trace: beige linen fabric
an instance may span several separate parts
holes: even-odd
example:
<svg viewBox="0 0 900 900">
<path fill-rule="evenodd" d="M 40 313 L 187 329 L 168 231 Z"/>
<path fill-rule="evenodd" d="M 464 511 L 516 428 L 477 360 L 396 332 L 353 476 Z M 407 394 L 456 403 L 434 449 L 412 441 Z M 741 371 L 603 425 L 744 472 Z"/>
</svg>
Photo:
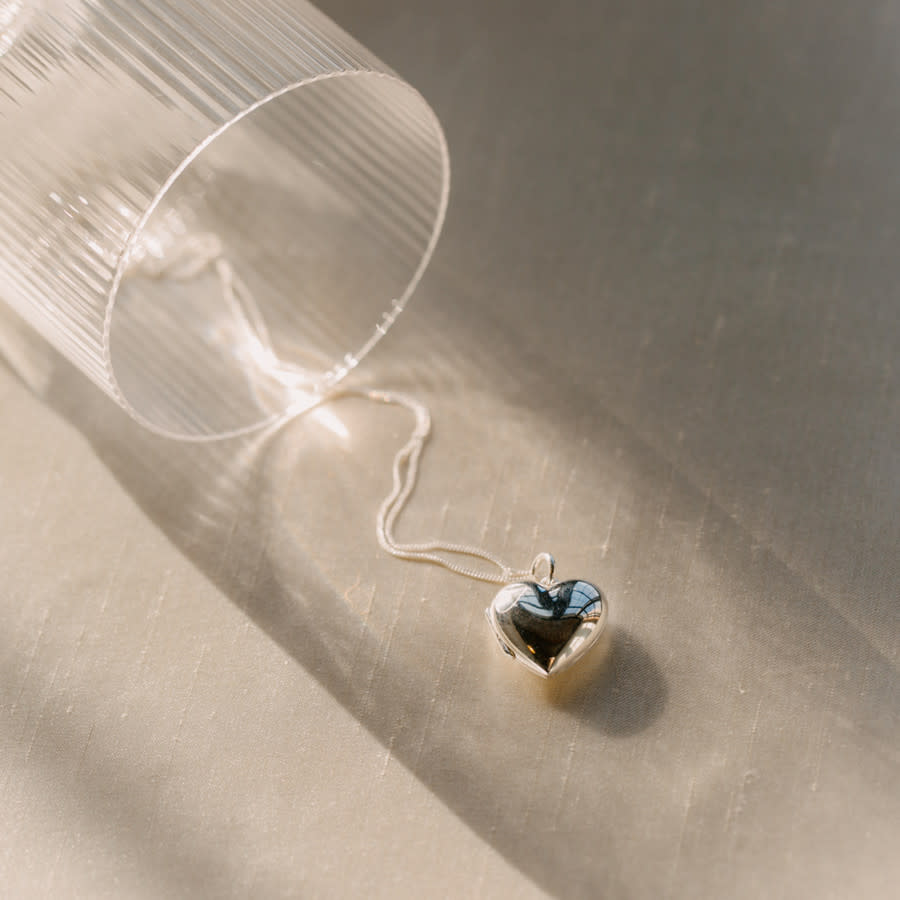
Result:
<svg viewBox="0 0 900 900">
<path fill-rule="evenodd" d="M 583 675 L 543 685 L 499 655 L 482 619 L 492 588 L 384 556 L 374 542 L 373 515 L 389 484 L 389 462 L 410 428 L 404 412 L 343 400 L 322 416 L 299 419 L 278 434 L 207 446 L 183 446 L 147 434 L 4 313 L 0 333 L 8 365 L 0 371 L 0 882 L 9 897 L 336 897 L 885 898 L 896 889 L 898 868 L 898 626 L 900 519 L 900 176 L 900 3 L 738 3 L 377 3 L 335 0 L 321 6 L 425 93 L 446 126 L 456 173 L 447 230 L 417 299 L 358 375 L 368 383 L 410 391 L 431 406 L 437 428 L 400 536 L 476 541 L 523 565 L 540 549 L 555 552 L 561 576 L 594 578 L 609 595 L 612 615 L 606 647 Z"/>
</svg>

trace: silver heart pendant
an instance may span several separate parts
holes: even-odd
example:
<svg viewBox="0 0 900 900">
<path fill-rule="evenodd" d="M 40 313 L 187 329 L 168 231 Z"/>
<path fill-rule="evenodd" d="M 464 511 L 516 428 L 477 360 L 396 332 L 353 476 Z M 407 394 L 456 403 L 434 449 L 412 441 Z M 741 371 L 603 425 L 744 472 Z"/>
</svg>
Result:
<svg viewBox="0 0 900 900">
<path fill-rule="evenodd" d="M 600 637 L 607 620 L 607 602 L 600 590 L 588 581 L 574 580 L 543 585 L 532 580 L 508 584 L 499 591 L 486 611 L 487 618 L 503 650 L 535 674 L 547 677 L 567 669 L 581 658 Z"/>
</svg>

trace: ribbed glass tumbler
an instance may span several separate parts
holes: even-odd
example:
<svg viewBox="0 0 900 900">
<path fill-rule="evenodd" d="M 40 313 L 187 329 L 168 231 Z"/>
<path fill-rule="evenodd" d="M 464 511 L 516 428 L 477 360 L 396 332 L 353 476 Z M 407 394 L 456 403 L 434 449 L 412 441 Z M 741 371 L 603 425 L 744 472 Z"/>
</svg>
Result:
<svg viewBox="0 0 900 900">
<path fill-rule="evenodd" d="M 433 251 L 446 209 L 449 171 L 445 141 L 438 120 L 422 97 L 306 0 L 0 0 L 0 296 L 141 423 L 173 437 L 201 439 L 239 433 L 272 421 L 297 402 L 298 388 L 260 366 L 243 317 L 226 300 L 216 267 L 198 267 L 187 277 L 157 277 L 139 261 L 150 258 L 162 269 L 187 246 L 214 246 L 253 299 L 273 356 L 288 362 L 310 397 L 352 368 L 390 326 L 414 289 Z"/>
</svg>

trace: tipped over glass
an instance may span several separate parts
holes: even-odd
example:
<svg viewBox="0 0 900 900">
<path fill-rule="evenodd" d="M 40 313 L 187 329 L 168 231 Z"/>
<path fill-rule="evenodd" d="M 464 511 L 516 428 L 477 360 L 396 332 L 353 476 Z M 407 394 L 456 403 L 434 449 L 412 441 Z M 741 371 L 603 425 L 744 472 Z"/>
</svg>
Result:
<svg viewBox="0 0 900 900">
<path fill-rule="evenodd" d="M 301 0 L 0 0 L 0 297 L 142 424 L 168 436 L 197 440 L 238 434 L 274 421 L 306 395 L 311 403 L 359 362 L 394 321 L 415 288 L 432 254 L 444 218 L 449 184 L 448 152 L 438 120 L 422 96 L 314 7 Z M 246 321 L 225 299 L 216 265 L 197 266 L 174 277 L 183 248 L 211 244 L 246 290 L 270 352 L 290 366 L 290 382 L 259 363 L 257 342 Z"/>
</svg>

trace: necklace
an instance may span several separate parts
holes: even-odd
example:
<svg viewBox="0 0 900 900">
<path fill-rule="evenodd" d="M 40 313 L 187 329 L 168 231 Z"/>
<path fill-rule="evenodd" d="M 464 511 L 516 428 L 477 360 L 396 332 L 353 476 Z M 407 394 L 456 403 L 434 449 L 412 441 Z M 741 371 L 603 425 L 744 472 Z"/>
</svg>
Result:
<svg viewBox="0 0 900 900">
<path fill-rule="evenodd" d="M 414 430 L 393 459 L 393 486 L 376 515 L 376 538 L 382 549 L 396 558 L 438 565 L 458 575 L 502 586 L 484 612 L 502 650 L 530 671 L 545 678 L 570 668 L 596 643 L 606 625 L 608 602 L 597 586 L 585 580 L 554 581 L 555 561 L 551 553 L 538 553 L 528 570 L 513 569 L 489 551 L 476 546 L 435 541 L 403 543 L 395 538 L 394 526 L 415 489 L 421 456 L 432 429 L 429 408 L 407 394 L 389 390 L 355 388 L 332 383 L 316 393 L 312 405 L 305 394 L 302 411 L 347 397 L 358 397 L 379 403 L 404 407 L 414 416 Z M 245 333 L 252 363 L 286 386 L 301 385 L 305 376 L 276 355 L 261 313 L 250 291 L 236 274 L 215 234 L 198 234 L 186 236 L 162 256 L 140 247 L 130 258 L 127 276 L 185 281 L 212 270 L 220 281 L 223 298 Z M 283 421 L 301 414 L 287 409 Z"/>
<path fill-rule="evenodd" d="M 381 548 L 397 558 L 436 564 L 465 577 L 502 585 L 486 610 L 486 618 L 503 651 L 537 674 L 546 677 L 568 668 L 585 654 L 601 635 L 607 616 L 607 603 L 599 588 L 584 580 L 554 581 L 555 559 L 547 552 L 538 553 L 528 571 L 514 570 L 488 551 L 475 546 L 431 541 L 409 544 L 400 543 L 394 538 L 393 527 L 415 487 L 420 457 L 431 430 L 430 413 L 423 404 L 404 394 L 379 390 L 359 391 L 348 388 L 344 392 L 379 402 L 404 406 L 414 414 L 416 423 L 409 440 L 397 453 L 393 466 L 393 487 L 379 509 L 376 519 L 376 534 Z M 489 564 L 494 571 L 460 564 L 454 560 L 481 561 Z"/>
</svg>

